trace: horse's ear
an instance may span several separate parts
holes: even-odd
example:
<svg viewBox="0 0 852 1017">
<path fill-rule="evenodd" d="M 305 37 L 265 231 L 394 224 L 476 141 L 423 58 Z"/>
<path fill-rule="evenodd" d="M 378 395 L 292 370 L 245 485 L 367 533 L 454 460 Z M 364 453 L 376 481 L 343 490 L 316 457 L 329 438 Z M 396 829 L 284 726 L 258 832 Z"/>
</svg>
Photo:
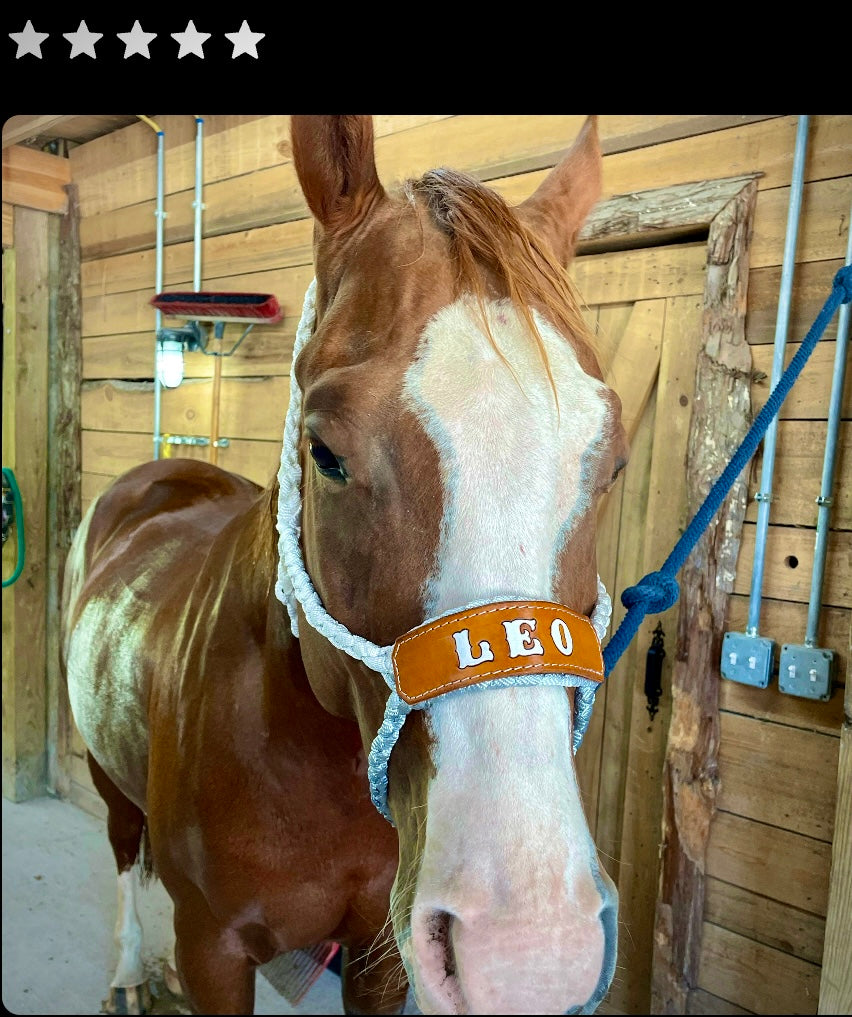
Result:
<svg viewBox="0 0 852 1017">
<path fill-rule="evenodd" d="M 545 236 L 564 265 L 569 263 L 574 254 L 578 234 L 591 210 L 600 197 L 602 185 L 602 163 L 596 116 L 589 116 L 572 147 L 542 182 L 534 193 L 517 207 L 518 212 L 536 232 Z"/>
<path fill-rule="evenodd" d="M 372 116 L 338 115 L 292 115 L 291 120 L 291 135 L 294 164 L 305 199 L 314 216 L 326 231 L 336 231 L 353 225 L 384 192 L 378 178 L 374 156 L 374 137 Z"/>
</svg>

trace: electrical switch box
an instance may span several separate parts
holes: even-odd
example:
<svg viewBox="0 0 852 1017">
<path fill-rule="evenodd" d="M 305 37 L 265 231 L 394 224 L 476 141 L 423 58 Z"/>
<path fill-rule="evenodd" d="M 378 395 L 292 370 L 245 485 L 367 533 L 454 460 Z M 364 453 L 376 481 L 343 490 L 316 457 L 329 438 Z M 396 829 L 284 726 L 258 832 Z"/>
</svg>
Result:
<svg viewBox="0 0 852 1017">
<path fill-rule="evenodd" d="M 773 672 L 773 659 L 774 641 L 766 637 L 752 636 L 743 633 L 729 632 L 724 635 L 722 648 L 721 673 L 726 679 L 761 688 L 767 688 Z"/>
</svg>

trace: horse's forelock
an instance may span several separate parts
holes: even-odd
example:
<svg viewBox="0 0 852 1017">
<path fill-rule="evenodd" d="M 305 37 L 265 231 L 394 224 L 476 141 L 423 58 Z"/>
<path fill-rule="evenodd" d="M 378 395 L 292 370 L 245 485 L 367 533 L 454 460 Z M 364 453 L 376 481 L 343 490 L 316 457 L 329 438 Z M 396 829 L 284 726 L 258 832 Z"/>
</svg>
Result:
<svg viewBox="0 0 852 1017">
<path fill-rule="evenodd" d="M 403 191 L 412 205 L 418 196 L 422 198 L 433 222 L 449 239 L 457 265 L 457 293 L 472 292 L 483 309 L 485 298 L 482 267 L 492 272 L 505 288 L 505 294 L 525 320 L 538 346 L 549 375 L 550 370 L 543 342 L 531 312 L 531 306 L 538 305 L 563 335 L 570 335 L 578 342 L 594 347 L 593 338 L 580 310 L 581 300 L 567 273 L 547 244 L 535 235 L 498 193 L 466 174 L 446 168 L 439 168 L 404 183 Z M 496 347 L 483 310 L 486 333 Z"/>
</svg>

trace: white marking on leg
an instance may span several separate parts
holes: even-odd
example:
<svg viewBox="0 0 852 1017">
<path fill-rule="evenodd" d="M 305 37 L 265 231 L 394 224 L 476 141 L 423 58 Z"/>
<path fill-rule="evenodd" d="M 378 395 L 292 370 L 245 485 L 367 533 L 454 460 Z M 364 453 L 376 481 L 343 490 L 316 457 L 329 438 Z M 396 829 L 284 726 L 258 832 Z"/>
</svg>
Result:
<svg viewBox="0 0 852 1017">
<path fill-rule="evenodd" d="M 119 957 L 114 978 L 110 984 L 115 988 L 131 988 L 141 985 L 145 980 L 144 966 L 142 959 L 142 948 L 143 932 L 137 908 L 138 881 L 135 865 L 128 870 L 119 874 L 117 882 L 117 917 L 115 929 L 115 940 L 118 947 Z"/>
</svg>

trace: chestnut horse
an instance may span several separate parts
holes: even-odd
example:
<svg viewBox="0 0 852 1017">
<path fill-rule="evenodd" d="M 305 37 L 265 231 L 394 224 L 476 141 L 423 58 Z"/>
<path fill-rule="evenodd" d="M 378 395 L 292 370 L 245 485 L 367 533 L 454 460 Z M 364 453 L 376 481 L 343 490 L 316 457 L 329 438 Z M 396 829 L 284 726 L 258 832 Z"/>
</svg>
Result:
<svg viewBox="0 0 852 1017">
<path fill-rule="evenodd" d="M 128 990 L 144 981 L 134 897 L 141 842 L 174 904 L 175 965 L 188 1005 L 199 1013 L 252 1013 L 256 967 L 283 953 L 327 941 L 343 944 L 342 993 L 346 1013 L 399 1013 L 410 985 L 424 1014 L 593 1013 L 609 988 L 616 957 L 617 900 L 586 825 L 573 759 L 602 671 L 599 646 L 610 616 L 596 567 L 595 508 L 627 457 L 618 398 L 604 383 L 566 268 L 579 230 L 600 193 L 601 159 L 594 117 L 532 196 L 515 208 L 468 175 L 440 168 L 386 191 L 377 174 L 370 116 L 293 116 L 294 167 L 315 222 L 314 273 L 299 327 L 280 471 L 266 489 L 201 461 L 162 459 L 129 470 L 93 503 L 75 536 L 64 583 L 64 652 L 70 699 L 96 787 L 107 803 L 109 835 L 119 872 L 118 965 L 112 986 Z"/>
</svg>

